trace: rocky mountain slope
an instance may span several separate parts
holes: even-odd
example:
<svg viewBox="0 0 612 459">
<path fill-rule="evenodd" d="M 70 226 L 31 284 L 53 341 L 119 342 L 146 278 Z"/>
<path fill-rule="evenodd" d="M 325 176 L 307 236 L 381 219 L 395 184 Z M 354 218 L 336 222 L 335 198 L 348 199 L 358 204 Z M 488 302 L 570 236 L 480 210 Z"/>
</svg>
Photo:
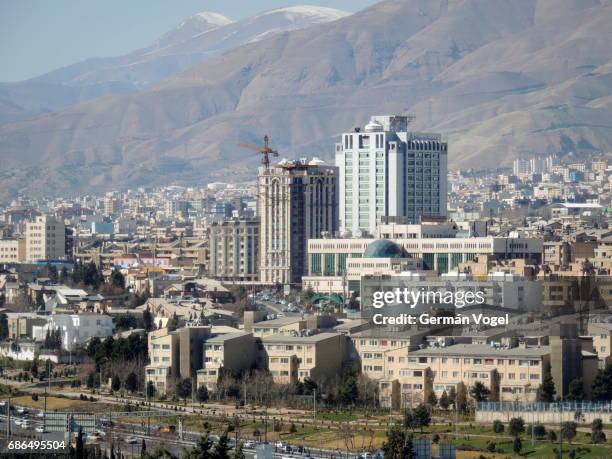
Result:
<svg viewBox="0 0 612 459">
<path fill-rule="evenodd" d="M 242 142 L 256 142 L 266 132 L 284 157 L 314 155 L 331 158 L 339 133 L 365 123 L 371 114 L 408 113 L 416 116 L 413 129 L 441 132 L 449 139 L 449 164 L 480 167 L 508 164 L 519 154 L 543 154 L 549 151 L 587 149 L 610 151 L 612 144 L 611 2 L 606 0 L 390 0 L 331 23 L 267 37 L 223 53 L 140 92 L 109 96 L 69 107 L 47 115 L 0 128 L 1 178 L 6 195 L 22 190 L 64 193 L 73 191 L 177 182 L 189 183 L 226 178 L 253 177 L 257 157 L 235 146 Z"/>
</svg>

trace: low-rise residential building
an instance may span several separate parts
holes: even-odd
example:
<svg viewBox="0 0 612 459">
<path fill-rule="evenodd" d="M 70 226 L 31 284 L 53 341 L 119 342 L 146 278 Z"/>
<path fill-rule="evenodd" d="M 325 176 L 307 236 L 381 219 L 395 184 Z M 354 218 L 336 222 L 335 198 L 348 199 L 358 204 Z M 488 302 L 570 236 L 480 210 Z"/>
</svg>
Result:
<svg viewBox="0 0 612 459">
<path fill-rule="evenodd" d="M 279 334 L 262 338 L 263 349 L 268 368 L 275 382 L 282 383 L 292 383 L 309 378 L 317 381 L 330 380 L 342 372 L 343 365 L 347 358 L 347 337 L 339 333 L 321 333 L 310 336 L 284 336 Z"/>
<path fill-rule="evenodd" d="M 257 351 L 257 345 L 252 333 L 239 332 L 218 335 L 208 338 L 203 345 L 203 367 L 197 371 L 197 387 L 206 386 L 209 390 L 213 390 L 221 378 L 227 375 L 237 375 L 251 369 L 256 365 Z"/>
</svg>

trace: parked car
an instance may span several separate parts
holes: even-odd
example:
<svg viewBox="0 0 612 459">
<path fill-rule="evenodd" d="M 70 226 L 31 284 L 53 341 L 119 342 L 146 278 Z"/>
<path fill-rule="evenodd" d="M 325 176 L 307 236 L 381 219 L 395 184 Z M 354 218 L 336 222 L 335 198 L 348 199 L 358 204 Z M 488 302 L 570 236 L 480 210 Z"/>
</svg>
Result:
<svg viewBox="0 0 612 459">
<path fill-rule="evenodd" d="M 38 433 L 48 433 L 48 431 L 43 428 L 45 427 L 41 426 L 39 426 L 35 428 L 35 431 Z"/>
<path fill-rule="evenodd" d="M 256 442 L 252 440 L 248 440 L 244 442 L 243 445 L 246 448 L 254 448 L 256 446 Z"/>
<path fill-rule="evenodd" d="M 137 437 L 128 437 L 123 441 L 128 444 L 135 444 L 140 443 L 140 439 Z"/>
</svg>

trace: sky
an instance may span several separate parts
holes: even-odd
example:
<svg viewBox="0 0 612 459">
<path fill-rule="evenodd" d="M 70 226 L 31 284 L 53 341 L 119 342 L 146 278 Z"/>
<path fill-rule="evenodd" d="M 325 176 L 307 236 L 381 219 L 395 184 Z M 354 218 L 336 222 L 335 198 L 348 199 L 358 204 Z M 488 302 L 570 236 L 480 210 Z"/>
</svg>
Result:
<svg viewBox="0 0 612 459">
<path fill-rule="evenodd" d="M 0 0 L 0 82 L 20 81 L 90 57 L 103 57 L 119 55 L 147 45 L 191 15 L 203 11 L 214 11 L 236 20 L 242 19 L 262 11 L 293 5 L 307 4 L 331 7 L 354 12 L 373 4 L 378 0 L 304 0 L 300 1 L 278 0 Z"/>
</svg>

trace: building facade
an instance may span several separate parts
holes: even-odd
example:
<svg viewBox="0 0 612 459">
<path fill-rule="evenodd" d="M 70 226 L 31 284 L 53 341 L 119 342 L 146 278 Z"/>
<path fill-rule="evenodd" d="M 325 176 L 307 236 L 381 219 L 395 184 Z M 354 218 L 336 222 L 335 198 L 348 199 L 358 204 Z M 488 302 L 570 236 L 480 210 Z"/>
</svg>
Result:
<svg viewBox="0 0 612 459">
<path fill-rule="evenodd" d="M 340 176 L 340 225 L 343 231 L 351 232 L 355 236 L 366 234 L 374 235 L 380 218 L 392 216 L 404 216 L 415 223 L 423 216 L 447 216 L 447 143 L 443 142 L 440 134 L 408 132 L 409 116 L 373 116 L 363 131 L 357 127 L 354 132 L 342 134 L 342 142 L 337 144 L 335 156 Z"/>
<path fill-rule="evenodd" d="M 257 281 L 259 277 L 258 273 L 259 267 L 259 221 L 255 219 L 232 219 L 212 223 L 209 229 L 209 274 L 213 277 L 223 280 L 232 281 Z"/>
<path fill-rule="evenodd" d="M 50 260 L 61 259 L 65 257 L 65 225 L 61 220 L 51 216 L 43 215 L 38 217 L 33 221 L 26 223 L 26 260 L 30 262 L 40 260 Z"/>
<path fill-rule="evenodd" d="M 309 162 L 305 160 L 293 161 L 284 160 L 268 168 L 260 167 L 258 177 L 258 214 L 260 218 L 260 282 L 268 284 L 301 284 L 301 277 L 307 270 L 307 246 L 308 240 L 322 237 L 325 233 L 335 233 L 338 229 L 338 212 L 337 171 L 335 167 L 327 166 L 321 161 L 316 159 Z"/>
</svg>

